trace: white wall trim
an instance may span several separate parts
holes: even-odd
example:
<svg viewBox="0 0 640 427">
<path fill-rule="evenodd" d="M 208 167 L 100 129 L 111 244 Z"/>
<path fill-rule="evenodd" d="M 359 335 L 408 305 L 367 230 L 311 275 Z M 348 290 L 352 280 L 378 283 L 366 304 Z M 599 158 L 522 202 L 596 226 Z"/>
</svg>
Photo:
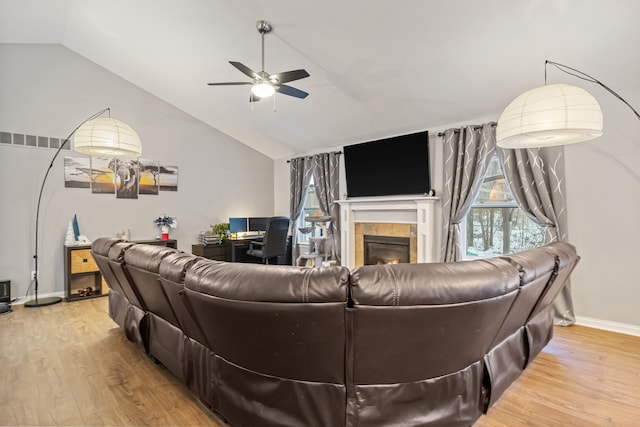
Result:
<svg viewBox="0 0 640 427">
<path fill-rule="evenodd" d="M 441 216 L 441 208 L 440 199 L 436 197 L 418 196 L 393 196 L 389 197 L 363 197 L 336 201 L 340 205 L 341 237 L 341 265 L 351 268 L 355 268 L 355 223 L 374 222 L 413 224 L 417 224 L 416 239 L 418 263 L 435 262 L 439 261 L 439 233 L 440 225 L 438 221 Z"/>
<path fill-rule="evenodd" d="M 576 324 L 583 326 L 615 332 L 630 335 L 636 336 L 640 336 L 640 326 L 620 323 L 611 321 L 604 320 L 581 316 L 576 316 Z"/>
</svg>

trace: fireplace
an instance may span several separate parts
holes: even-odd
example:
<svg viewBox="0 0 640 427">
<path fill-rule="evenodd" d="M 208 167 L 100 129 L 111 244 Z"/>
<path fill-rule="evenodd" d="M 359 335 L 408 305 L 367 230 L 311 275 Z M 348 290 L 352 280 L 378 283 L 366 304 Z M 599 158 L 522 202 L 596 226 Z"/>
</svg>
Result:
<svg viewBox="0 0 640 427">
<path fill-rule="evenodd" d="M 371 265 L 410 263 L 410 237 L 383 236 L 375 235 L 364 235 L 364 265 Z"/>
<path fill-rule="evenodd" d="M 341 243 L 341 265 L 351 268 L 355 268 L 364 265 L 364 235 L 370 235 L 401 237 L 410 238 L 410 263 L 438 262 L 439 252 L 440 231 L 439 220 L 441 212 L 440 200 L 435 197 L 413 196 L 394 196 L 396 197 L 372 198 L 364 197 L 338 201 L 340 205 Z"/>
</svg>

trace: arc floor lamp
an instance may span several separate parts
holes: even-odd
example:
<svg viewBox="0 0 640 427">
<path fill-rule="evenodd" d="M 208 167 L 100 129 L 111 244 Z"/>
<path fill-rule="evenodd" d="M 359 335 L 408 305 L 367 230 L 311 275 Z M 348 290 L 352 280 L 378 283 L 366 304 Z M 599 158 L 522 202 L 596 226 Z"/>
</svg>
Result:
<svg viewBox="0 0 640 427">
<path fill-rule="evenodd" d="M 535 148 L 570 144 L 589 140 L 602 136 L 603 116 L 599 105 L 595 98 L 584 89 L 574 86 L 563 84 L 546 85 L 546 71 L 549 64 L 568 74 L 599 85 L 627 105 L 640 120 L 640 114 L 625 100 L 618 94 L 600 81 L 589 75 L 576 69 L 546 59 L 545 64 L 545 85 L 528 91 L 517 97 L 505 109 L 499 119 L 496 131 L 496 145 L 505 148 Z"/>
<path fill-rule="evenodd" d="M 141 142 L 136 132 L 126 124 L 110 117 L 110 109 L 106 108 L 88 118 L 72 131 L 59 147 L 55 153 L 44 175 L 38 198 L 35 223 L 35 256 L 34 299 L 25 302 L 24 307 L 38 307 L 56 304 L 63 300 L 59 297 L 52 297 L 38 298 L 39 277 L 38 272 L 38 236 L 40 205 L 43 192 L 49 173 L 56 159 L 69 140 L 73 137 L 74 150 L 85 154 L 112 157 L 137 157 L 141 155 Z M 105 113 L 109 112 L 109 117 L 98 117 Z"/>
</svg>

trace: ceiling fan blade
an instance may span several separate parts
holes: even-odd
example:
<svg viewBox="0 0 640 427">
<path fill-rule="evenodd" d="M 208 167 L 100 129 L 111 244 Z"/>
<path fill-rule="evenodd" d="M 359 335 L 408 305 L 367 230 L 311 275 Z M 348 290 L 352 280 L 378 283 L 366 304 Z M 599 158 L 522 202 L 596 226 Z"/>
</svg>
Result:
<svg viewBox="0 0 640 427">
<path fill-rule="evenodd" d="M 253 83 L 251 82 L 224 82 L 220 83 L 207 83 L 207 85 L 216 86 L 238 85 L 250 85 Z"/>
<path fill-rule="evenodd" d="M 270 76 L 270 80 L 274 81 L 274 83 L 279 84 L 285 83 L 305 78 L 310 76 L 308 72 L 303 69 L 298 69 L 300 70 L 295 70 L 278 73 Z"/>
<path fill-rule="evenodd" d="M 280 93 L 302 99 L 306 98 L 309 94 L 308 93 L 293 87 L 286 85 L 277 85 L 279 86 L 275 86 L 275 90 Z"/>
<path fill-rule="evenodd" d="M 246 75 L 252 78 L 253 79 L 261 79 L 260 75 L 243 64 L 239 62 L 231 61 L 229 61 L 230 64 Z"/>
</svg>

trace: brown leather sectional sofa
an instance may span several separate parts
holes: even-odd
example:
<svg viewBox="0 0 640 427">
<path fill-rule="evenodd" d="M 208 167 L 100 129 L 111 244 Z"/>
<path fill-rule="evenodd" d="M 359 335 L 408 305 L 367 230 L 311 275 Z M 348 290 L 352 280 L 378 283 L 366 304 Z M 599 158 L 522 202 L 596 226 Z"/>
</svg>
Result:
<svg viewBox="0 0 640 427">
<path fill-rule="evenodd" d="M 161 363 L 194 392 L 210 408 L 234 426 L 468 426 L 485 413 L 552 337 L 552 302 L 579 260 L 574 247 L 566 243 L 556 243 L 504 257 L 446 264 L 405 264 L 363 267 L 353 270 L 342 267 L 316 268 L 230 263 L 208 260 L 167 248 L 102 238 L 92 244 L 93 255 L 110 287 L 109 314 L 132 342 Z"/>
</svg>

